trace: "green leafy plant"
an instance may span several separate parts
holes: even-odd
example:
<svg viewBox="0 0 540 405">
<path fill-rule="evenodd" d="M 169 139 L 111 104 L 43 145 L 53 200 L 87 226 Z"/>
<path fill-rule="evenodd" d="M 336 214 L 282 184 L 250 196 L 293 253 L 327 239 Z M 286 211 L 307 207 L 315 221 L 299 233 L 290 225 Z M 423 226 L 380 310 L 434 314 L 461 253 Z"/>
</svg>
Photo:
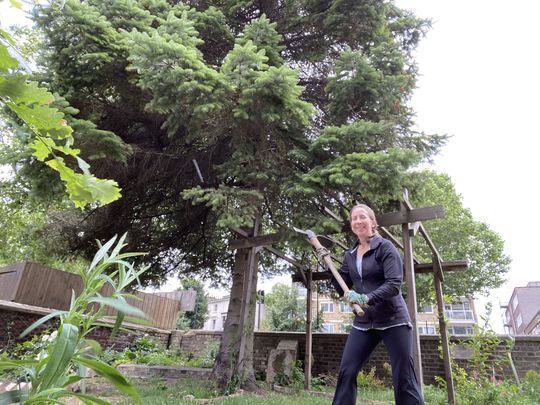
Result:
<svg viewBox="0 0 540 405">
<path fill-rule="evenodd" d="M 494 332 L 488 328 L 487 319 L 484 326 L 475 325 L 474 329 L 475 333 L 461 343 L 471 349 L 471 355 L 466 368 L 460 367 L 456 362 L 452 361 L 452 369 L 456 392 L 457 403 L 464 405 L 504 405 L 508 404 L 519 405 L 535 405 L 539 403 L 540 389 L 540 379 L 537 373 L 531 372 L 527 373 L 524 383 L 520 385 L 512 382 L 503 380 L 497 377 L 498 371 L 508 368 L 510 358 L 509 354 L 513 346 L 513 340 L 509 339 L 505 341 L 496 336 Z M 441 377 L 436 377 L 436 381 L 442 388 L 446 390 L 446 381 Z M 447 402 L 440 400 L 433 403 L 442 404 Z"/>
<path fill-rule="evenodd" d="M 289 375 L 284 372 L 278 372 L 274 378 L 274 382 L 279 385 L 289 387 L 298 390 L 303 390 L 305 381 L 305 375 L 303 370 L 301 361 L 297 361 L 292 365 L 291 374 Z M 326 379 L 323 375 L 322 377 L 313 377 L 311 380 L 311 389 L 315 391 L 320 391 L 323 387 L 327 385 Z"/>
<path fill-rule="evenodd" d="M 532 401 L 536 401 L 536 403 L 540 403 L 540 374 L 533 370 L 529 370 L 526 374 L 522 384 L 522 389 L 525 395 L 531 399 Z"/>
<path fill-rule="evenodd" d="M 0 353 L 0 361 L 8 361 L 11 359 L 15 359 L 28 360 L 37 358 L 44 353 L 45 353 L 48 346 L 56 337 L 56 332 L 51 333 L 51 330 L 45 330 L 40 334 L 36 334 L 30 339 L 15 345 L 7 346 L 7 348 Z M 26 380 L 26 373 L 22 370 L 0 370 L 0 379 L 10 381 L 17 381 L 17 382 Z"/>
<path fill-rule="evenodd" d="M 107 204 L 120 198 L 120 190 L 116 181 L 100 179 L 89 172 L 90 165 L 79 157 L 80 150 L 73 147 L 74 139 L 72 134 L 73 130 L 67 123 L 62 112 L 50 105 L 56 98 L 45 89 L 28 80 L 27 76 L 18 71 L 20 64 L 19 60 L 10 54 L 9 48 L 20 54 L 17 50 L 17 45 L 8 32 L 0 28 L 0 106 L 5 105 L 24 123 L 32 135 L 32 139 L 28 146 L 32 149 L 34 157 L 56 171 L 64 183 L 70 198 L 76 207 L 82 208 L 91 203 Z M 66 162 L 67 158 L 75 161 L 81 172 L 76 172 Z"/>
<path fill-rule="evenodd" d="M 385 388 L 384 382 L 377 377 L 375 373 L 376 373 L 376 367 L 372 367 L 369 371 L 362 371 L 358 374 L 357 381 L 358 388 L 379 389 Z"/>
<path fill-rule="evenodd" d="M 88 269 L 79 274 L 83 282 L 83 289 L 79 296 L 72 295 L 69 311 L 55 311 L 41 318 L 26 329 L 21 336 L 27 335 L 33 330 L 55 317 L 59 317 L 59 326 L 54 339 L 48 339 L 48 345 L 33 359 L 9 359 L 0 361 L 0 370 L 21 370 L 32 385 L 28 391 L 21 389 L 0 394 L 0 403 L 22 402 L 26 404 L 59 403 L 59 398 L 71 396 L 76 397 L 86 404 L 107 404 L 107 402 L 87 394 L 69 391 L 69 386 L 83 380 L 82 373 L 76 374 L 74 370 L 92 369 L 99 375 L 105 378 L 121 392 L 129 396 L 136 403 L 141 403 L 140 396 L 132 385 L 113 367 L 95 357 L 101 350 L 99 343 L 86 337 L 97 327 L 112 326 L 111 337 L 117 332 L 126 316 L 144 317 L 142 311 L 128 304 L 125 297 L 131 296 L 123 291 L 138 278 L 147 268 L 137 270 L 126 259 L 142 253 L 121 253 L 126 234 L 116 242 L 116 236 L 100 247 Z M 114 323 L 106 323 L 104 313 L 106 305 L 118 310 Z M 100 294 L 106 283 L 112 287 L 112 294 L 106 297 Z M 113 266 L 117 267 L 109 275 L 107 271 Z"/>
</svg>

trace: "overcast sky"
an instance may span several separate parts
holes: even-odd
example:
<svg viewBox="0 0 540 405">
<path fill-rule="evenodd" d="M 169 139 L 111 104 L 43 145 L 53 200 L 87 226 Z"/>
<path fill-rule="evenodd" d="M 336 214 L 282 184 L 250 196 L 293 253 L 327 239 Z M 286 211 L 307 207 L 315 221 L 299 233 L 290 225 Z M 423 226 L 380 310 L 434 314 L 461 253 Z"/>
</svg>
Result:
<svg viewBox="0 0 540 405">
<path fill-rule="evenodd" d="M 509 300 L 514 287 L 525 286 L 527 282 L 540 280 L 540 266 L 538 261 L 540 220 L 535 206 L 539 201 L 540 147 L 538 117 L 540 89 L 538 16 L 540 12 L 540 2 L 533 0 L 516 0 L 511 2 L 496 0 L 458 0 L 448 1 L 426 0 L 395 0 L 398 6 L 411 10 L 418 16 L 433 19 L 433 26 L 421 43 L 415 58 L 421 75 L 411 104 L 416 111 L 418 128 L 427 132 L 448 134 L 453 136 L 435 161 L 435 170 L 449 174 L 462 197 L 466 207 L 470 208 L 475 219 L 486 223 L 505 240 L 505 252 L 512 260 L 507 284 L 489 295 L 494 307 Z M 501 327 L 498 309 L 492 316 L 492 326 L 498 331 Z"/>
</svg>

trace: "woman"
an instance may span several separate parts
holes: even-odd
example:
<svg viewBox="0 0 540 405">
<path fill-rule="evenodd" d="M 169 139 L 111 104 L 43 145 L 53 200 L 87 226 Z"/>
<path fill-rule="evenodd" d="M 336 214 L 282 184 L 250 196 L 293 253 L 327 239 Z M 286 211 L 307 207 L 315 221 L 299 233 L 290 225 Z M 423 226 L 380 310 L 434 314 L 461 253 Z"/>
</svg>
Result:
<svg viewBox="0 0 540 405">
<path fill-rule="evenodd" d="M 364 314 L 355 318 L 343 352 L 333 405 L 341 405 L 356 404 L 357 388 L 357 377 L 361 368 L 367 361 L 371 353 L 382 339 L 386 347 L 391 361 L 395 401 L 396 405 L 423 405 L 423 400 L 414 369 L 412 350 L 412 327 L 410 317 L 404 300 L 401 294 L 403 271 L 401 258 L 393 244 L 378 234 L 375 214 L 371 208 L 363 204 L 357 204 L 350 211 L 350 227 L 359 240 L 345 254 L 340 273 L 351 290 L 345 298 L 350 304 L 357 303 L 364 308 Z M 332 283 L 342 297 L 344 292 L 334 278 Z"/>
</svg>

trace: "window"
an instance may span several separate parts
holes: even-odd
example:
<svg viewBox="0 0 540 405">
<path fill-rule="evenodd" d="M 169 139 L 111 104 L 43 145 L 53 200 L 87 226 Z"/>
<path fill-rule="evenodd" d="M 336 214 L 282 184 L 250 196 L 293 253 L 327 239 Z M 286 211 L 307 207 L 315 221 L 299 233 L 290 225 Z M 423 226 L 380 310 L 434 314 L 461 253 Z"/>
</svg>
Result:
<svg viewBox="0 0 540 405">
<path fill-rule="evenodd" d="M 216 319 L 212 319 L 212 330 L 215 330 L 216 328 Z"/>
<path fill-rule="evenodd" d="M 468 326 L 452 326 L 448 328 L 448 332 L 452 335 L 472 335 L 473 333 L 473 328 Z"/>
<path fill-rule="evenodd" d="M 330 302 L 328 303 L 322 303 L 320 304 L 320 308 L 323 313 L 333 313 L 334 311 L 334 303 Z"/>
<path fill-rule="evenodd" d="M 340 303 L 339 306 L 341 314 L 342 313 L 352 313 L 352 309 L 351 308 L 348 304 L 344 303 Z"/>
<path fill-rule="evenodd" d="M 450 304 L 445 304 L 445 317 L 451 320 L 474 320 L 474 316 L 472 311 L 468 302 L 464 303 Z"/>
<path fill-rule="evenodd" d="M 512 309 L 515 311 L 518 305 L 518 300 L 517 295 L 515 295 L 513 300 L 512 301 Z"/>
<path fill-rule="evenodd" d="M 227 315 L 222 315 L 222 323 L 224 326 L 227 317 L 225 316 Z"/>
<path fill-rule="evenodd" d="M 217 311 L 218 307 L 218 305 L 216 304 L 214 304 L 214 311 Z"/>
<path fill-rule="evenodd" d="M 433 306 L 430 304 L 425 304 L 419 311 L 419 312 L 426 313 L 433 313 Z"/>
<path fill-rule="evenodd" d="M 523 322 L 523 321 L 521 313 L 519 313 L 516 318 L 516 327 L 519 328 Z"/>
<path fill-rule="evenodd" d="M 419 334 L 431 335 L 435 335 L 436 334 L 435 327 L 433 326 L 419 326 L 418 328 Z"/>
<path fill-rule="evenodd" d="M 322 332 L 325 333 L 333 333 L 334 331 L 334 326 L 335 325 L 326 323 L 322 325 Z"/>
</svg>

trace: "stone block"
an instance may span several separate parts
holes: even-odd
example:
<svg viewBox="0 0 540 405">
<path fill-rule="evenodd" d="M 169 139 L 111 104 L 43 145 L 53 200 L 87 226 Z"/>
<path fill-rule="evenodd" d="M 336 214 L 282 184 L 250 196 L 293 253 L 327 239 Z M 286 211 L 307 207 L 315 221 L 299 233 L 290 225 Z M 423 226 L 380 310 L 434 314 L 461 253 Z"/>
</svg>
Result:
<svg viewBox="0 0 540 405">
<path fill-rule="evenodd" d="M 293 370 L 296 360 L 298 348 L 298 341 L 294 340 L 281 340 L 278 344 L 277 348 L 270 350 L 267 366 L 266 375 L 266 382 L 272 384 L 276 376 L 276 375 L 283 374 L 289 378 L 292 378 Z"/>
</svg>

